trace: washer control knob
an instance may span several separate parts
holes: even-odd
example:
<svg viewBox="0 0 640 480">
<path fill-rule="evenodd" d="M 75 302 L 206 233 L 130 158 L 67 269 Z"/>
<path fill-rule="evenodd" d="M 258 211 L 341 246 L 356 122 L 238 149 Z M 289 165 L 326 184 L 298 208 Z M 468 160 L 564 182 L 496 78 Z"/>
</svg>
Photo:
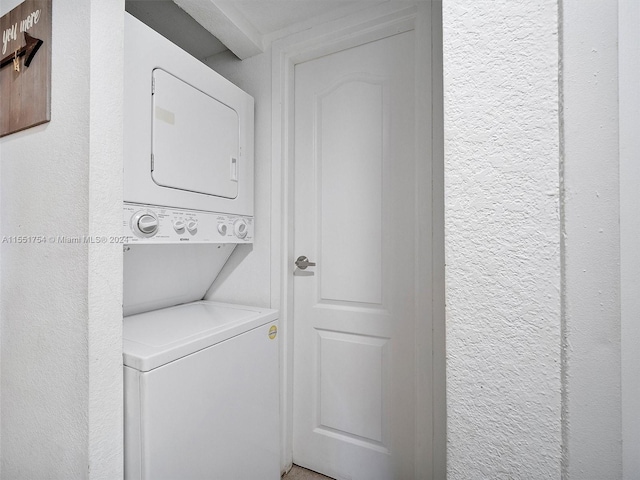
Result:
<svg viewBox="0 0 640 480">
<path fill-rule="evenodd" d="M 197 221 L 193 220 L 189 220 L 191 221 L 188 221 L 186 227 L 188 231 L 192 234 L 194 234 L 197 232 L 197 228 L 198 226 Z"/>
<path fill-rule="evenodd" d="M 227 225 L 223 223 L 219 223 L 217 227 L 218 232 L 222 235 L 225 236 L 226 236 L 227 232 Z"/>
<path fill-rule="evenodd" d="M 244 219 L 240 219 L 235 221 L 234 226 L 234 233 L 238 238 L 243 239 L 247 236 L 248 231 L 248 227 Z"/>
<path fill-rule="evenodd" d="M 181 220 L 174 220 L 173 223 L 174 230 L 179 233 L 184 231 L 185 227 L 185 222 Z"/>
<path fill-rule="evenodd" d="M 131 225 L 134 231 L 138 236 L 145 237 L 151 237 L 157 233 L 159 226 L 159 222 L 157 217 L 153 213 L 149 212 L 142 211 L 137 213 L 133 216 Z"/>
</svg>

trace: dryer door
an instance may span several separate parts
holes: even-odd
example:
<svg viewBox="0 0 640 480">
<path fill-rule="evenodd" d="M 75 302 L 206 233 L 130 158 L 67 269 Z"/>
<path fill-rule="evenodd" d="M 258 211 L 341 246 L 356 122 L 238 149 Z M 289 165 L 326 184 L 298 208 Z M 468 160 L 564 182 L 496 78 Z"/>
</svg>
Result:
<svg viewBox="0 0 640 480">
<path fill-rule="evenodd" d="M 235 110 L 161 69 L 154 69 L 153 74 L 152 153 L 151 175 L 155 183 L 165 187 L 233 199 L 238 196 L 239 118 Z"/>
</svg>

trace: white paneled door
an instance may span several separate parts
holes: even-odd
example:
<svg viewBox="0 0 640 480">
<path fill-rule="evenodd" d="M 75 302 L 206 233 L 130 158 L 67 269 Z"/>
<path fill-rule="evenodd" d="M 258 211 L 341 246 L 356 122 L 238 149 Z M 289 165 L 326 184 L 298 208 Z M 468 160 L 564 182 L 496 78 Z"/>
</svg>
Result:
<svg viewBox="0 0 640 480">
<path fill-rule="evenodd" d="M 294 373 L 293 462 L 339 479 L 365 480 L 414 479 L 415 423 L 415 334 L 416 316 L 415 267 L 416 188 L 414 31 L 408 31 L 301 63 L 295 66 L 295 257 L 304 256 L 318 265 L 296 271 L 294 279 Z"/>
</svg>

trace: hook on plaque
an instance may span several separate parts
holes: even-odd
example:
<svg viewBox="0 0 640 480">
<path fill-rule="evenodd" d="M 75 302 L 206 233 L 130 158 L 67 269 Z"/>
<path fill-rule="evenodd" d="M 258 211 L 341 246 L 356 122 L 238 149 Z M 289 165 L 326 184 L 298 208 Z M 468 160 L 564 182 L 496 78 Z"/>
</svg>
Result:
<svg viewBox="0 0 640 480">
<path fill-rule="evenodd" d="M 0 60 L 0 68 L 2 68 L 13 63 L 14 70 L 18 72 L 20 71 L 19 57 L 25 56 L 24 66 L 29 67 L 38 50 L 43 45 L 43 40 L 33 37 L 26 32 L 24 32 L 25 42 L 25 46 L 22 47 L 14 52 L 14 54 L 10 54 L 6 57 Z"/>
</svg>

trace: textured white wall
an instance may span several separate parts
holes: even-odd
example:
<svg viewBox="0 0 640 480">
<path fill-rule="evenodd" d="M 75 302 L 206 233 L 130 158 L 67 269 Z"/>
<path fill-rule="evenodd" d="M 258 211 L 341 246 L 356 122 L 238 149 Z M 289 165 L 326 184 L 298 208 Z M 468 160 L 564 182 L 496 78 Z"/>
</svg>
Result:
<svg viewBox="0 0 640 480">
<path fill-rule="evenodd" d="M 561 478 L 561 282 L 559 194 L 558 45 L 558 6 L 556 0 L 520 1 L 507 0 L 443 1 L 445 149 L 445 236 L 447 328 L 448 472 L 449 479 L 512 479 Z"/>
<path fill-rule="evenodd" d="M 564 216 L 565 368 L 565 422 L 566 478 L 580 480 L 621 479 L 620 341 L 619 250 L 618 94 L 617 69 L 617 2 L 564 0 L 562 28 L 564 167 Z"/>
<path fill-rule="evenodd" d="M 451 0 L 444 7 L 446 223 L 449 477 L 454 478 L 538 478 L 613 479 L 621 477 L 620 348 L 617 99 L 617 12 L 615 2 L 565 0 L 475 2 L 472 6 L 463 1 Z"/>
<path fill-rule="evenodd" d="M 117 243 L 90 244 L 88 250 L 88 284 L 85 290 L 88 294 L 88 413 L 88 460 L 89 478 L 109 480 L 123 478 L 123 394 L 122 331 L 123 245 Z M 124 0 L 93 0 L 91 4 L 90 28 L 89 103 L 89 122 L 88 233 L 93 237 L 119 237 L 122 233 L 123 114 L 124 12 Z"/>
<path fill-rule="evenodd" d="M 634 480 L 640 478 L 640 350 L 640 324 L 638 320 L 640 313 L 640 253 L 637 240 L 640 239 L 640 216 L 637 209 L 640 204 L 640 161 L 640 137 L 637 133 L 640 122 L 640 40 L 640 3 L 636 0 L 620 0 L 619 5 L 619 51 L 620 183 L 621 288 L 622 410 L 623 440 L 623 480 Z"/>
<path fill-rule="evenodd" d="M 67 478 L 122 478 L 121 284 L 121 247 L 101 247 L 84 244 L 6 244 L 2 245 L 1 295 L 3 300 L 0 316 L 2 334 L 0 382 L 2 390 L 0 417 L 2 433 L 1 477 L 14 479 Z M 1 169 L 2 235 L 120 235 L 122 139 L 121 113 L 122 103 L 122 22 L 123 2 L 93 2 L 75 1 L 53 1 L 52 88 L 52 122 L 6 137 L 0 141 Z M 20 2 L 16 0 L 1 0 L 0 12 L 5 13 Z"/>
<path fill-rule="evenodd" d="M 269 306 L 271 301 L 270 285 L 271 281 L 270 265 L 271 257 L 271 124 L 271 50 L 242 61 L 227 51 L 207 59 L 205 63 L 255 98 L 255 219 L 255 238 L 253 246 L 238 246 L 207 294 L 207 299 L 259 306 Z"/>
</svg>

